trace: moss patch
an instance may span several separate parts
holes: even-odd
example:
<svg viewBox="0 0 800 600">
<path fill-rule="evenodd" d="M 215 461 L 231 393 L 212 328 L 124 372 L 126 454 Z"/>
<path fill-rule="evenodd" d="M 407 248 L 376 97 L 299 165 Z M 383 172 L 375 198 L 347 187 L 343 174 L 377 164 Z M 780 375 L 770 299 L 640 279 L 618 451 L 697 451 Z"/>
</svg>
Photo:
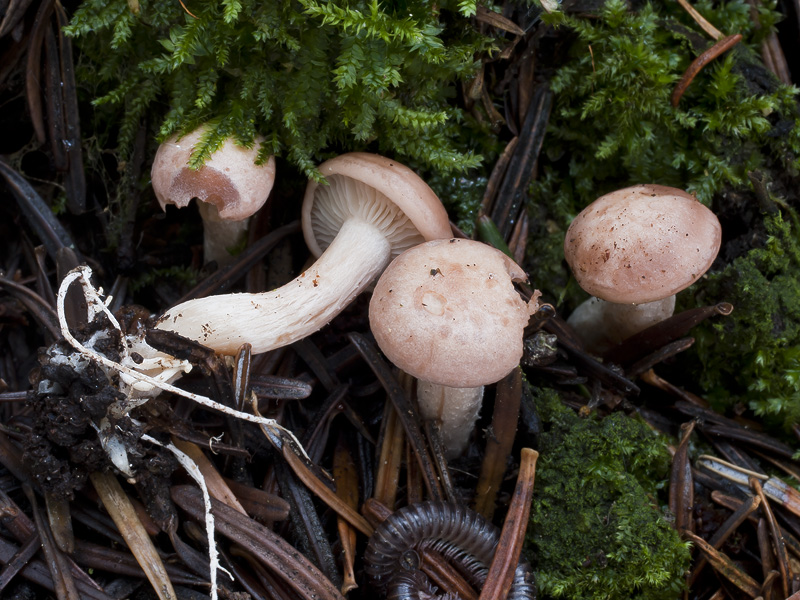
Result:
<svg viewBox="0 0 800 600">
<path fill-rule="evenodd" d="M 544 597 L 607 600 L 652 600 L 677 598 L 683 585 L 683 573 L 688 568 L 690 558 L 687 546 L 668 522 L 666 512 L 659 507 L 658 492 L 668 472 L 670 458 L 663 441 L 644 424 L 621 413 L 615 413 L 603 419 L 581 418 L 562 404 L 553 390 L 540 390 L 537 395 L 537 407 L 547 431 L 542 435 L 527 548 L 534 562 L 538 587 Z"/>
<path fill-rule="evenodd" d="M 77 38 L 83 56 L 79 71 L 81 82 L 94 88 L 96 106 L 106 105 L 118 111 L 109 120 L 119 122 L 118 143 L 123 152 L 130 147 L 142 120 L 152 116 L 162 139 L 176 132 L 187 132 L 206 121 L 211 127 L 195 149 L 191 164 L 198 167 L 229 135 L 249 146 L 259 132 L 267 138 L 260 150 L 261 161 L 271 154 L 281 155 L 309 175 L 316 175 L 316 164 L 328 152 L 372 146 L 381 152 L 414 159 L 446 173 L 478 165 L 480 149 L 469 147 L 461 131 L 466 116 L 454 103 L 457 81 L 474 76 L 478 57 L 493 46 L 491 40 L 477 33 L 470 19 L 477 9 L 474 0 L 431 3 L 411 0 L 401 7 L 365 0 L 351 2 L 224 0 L 195 0 L 185 3 L 168 0 L 87 0 L 81 3 L 66 31 Z"/>
<path fill-rule="evenodd" d="M 737 258 L 722 271 L 710 276 L 703 287 L 703 302 L 724 300 L 735 304 L 734 312 L 730 317 L 705 324 L 692 333 L 697 340 L 693 351 L 697 359 L 696 377 L 717 409 L 722 411 L 736 404 L 743 404 L 770 423 L 788 428 L 793 424 L 800 423 L 800 248 L 796 218 L 786 220 L 780 213 L 769 214 L 764 221 L 766 237 L 762 245 Z"/>
</svg>

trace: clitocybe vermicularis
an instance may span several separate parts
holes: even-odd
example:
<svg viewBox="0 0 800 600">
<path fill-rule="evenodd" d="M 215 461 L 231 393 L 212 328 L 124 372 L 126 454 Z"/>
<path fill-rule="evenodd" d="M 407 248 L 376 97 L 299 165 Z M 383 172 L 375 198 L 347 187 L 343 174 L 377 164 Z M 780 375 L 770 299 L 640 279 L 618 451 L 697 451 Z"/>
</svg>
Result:
<svg viewBox="0 0 800 600">
<path fill-rule="evenodd" d="M 447 214 L 438 198 L 425 182 L 410 169 L 388 158 L 364 153 L 349 153 L 327 161 L 318 168 L 327 183 L 310 182 L 307 188 L 302 209 L 303 230 L 307 245 L 318 258 L 315 263 L 293 280 L 274 291 L 252 294 L 230 294 L 187 301 L 169 310 L 158 320 L 157 328 L 171 330 L 224 354 L 235 354 L 243 343 L 251 343 L 253 353 L 264 352 L 302 339 L 327 324 L 383 271 L 393 257 L 408 248 L 429 239 L 449 237 L 451 231 Z"/>
<path fill-rule="evenodd" d="M 371 298 L 369 312 L 371 330 L 381 350 L 399 368 L 417 378 L 417 398 L 423 418 L 440 420 L 442 437 L 448 459 L 457 456 L 465 448 L 482 404 L 483 386 L 499 381 L 518 365 L 523 353 L 523 332 L 531 314 L 538 308 L 538 293 L 527 303 L 514 288 L 513 282 L 527 280 L 523 270 L 505 254 L 481 242 L 462 239 L 432 240 L 412 248 L 395 259 L 379 279 Z"/>
<path fill-rule="evenodd" d="M 721 227 L 716 215 L 692 196 L 681 190 L 660 185 L 644 184 L 630 187 L 604 195 L 585 208 L 573 221 L 567 231 L 564 244 L 565 257 L 579 285 L 594 296 L 576 308 L 568 320 L 583 341 L 587 350 L 601 354 L 623 340 L 672 315 L 675 305 L 675 294 L 698 280 L 710 267 L 717 255 L 721 242 Z"/>
</svg>

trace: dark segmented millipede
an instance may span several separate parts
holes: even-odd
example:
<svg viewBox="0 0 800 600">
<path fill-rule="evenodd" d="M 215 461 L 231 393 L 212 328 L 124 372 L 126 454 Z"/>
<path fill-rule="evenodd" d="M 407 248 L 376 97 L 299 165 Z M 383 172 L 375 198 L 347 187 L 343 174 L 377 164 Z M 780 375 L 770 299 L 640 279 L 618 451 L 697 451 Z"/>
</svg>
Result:
<svg viewBox="0 0 800 600">
<path fill-rule="evenodd" d="M 396 511 L 379 525 L 370 539 L 365 553 L 366 573 L 371 584 L 392 600 L 413 600 L 431 594 L 433 589 L 429 581 L 419 570 L 418 560 L 413 560 L 414 550 L 426 547 L 434 548 L 459 567 L 471 583 L 479 588 L 483 584 L 500 537 L 499 530 L 478 513 L 462 506 L 439 501 L 429 501 L 407 506 Z M 522 559 L 516 569 L 508 600 L 535 600 L 536 595 L 531 566 Z M 438 598 L 453 598 L 449 594 Z"/>
</svg>

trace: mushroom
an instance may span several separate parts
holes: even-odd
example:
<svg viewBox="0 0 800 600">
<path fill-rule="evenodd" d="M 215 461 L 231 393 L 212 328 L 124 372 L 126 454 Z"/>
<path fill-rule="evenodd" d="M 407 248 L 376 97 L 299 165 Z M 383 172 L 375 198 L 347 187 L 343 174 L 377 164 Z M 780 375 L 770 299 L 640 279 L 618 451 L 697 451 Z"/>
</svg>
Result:
<svg viewBox="0 0 800 600">
<path fill-rule="evenodd" d="M 173 136 L 161 144 L 157 151 L 151 171 L 153 190 L 163 210 L 169 203 L 181 208 L 186 207 L 193 198 L 198 198 L 198 207 L 204 226 L 204 262 L 214 261 L 221 267 L 231 262 L 233 258 L 228 250 L 242 243 L 251 217 L 267 200 L 275 179 L 275 160 L 272 156 L 263 164 L 257 166 L 258 143 L 251 148 L 240 147 L 230 138 L 206 160 L 205 164 L 198 169 L 191 169 L 188 164 L 195 145 L 206 132 L 207 127 L 203 126 L 182 137 Z M 256 142 L 261 142 L 263 138 L 257 138 Z"/>
<path fill-rule="evenodd" d="M 660 185 L 644 184 L 623 189 L 604 195 L 585 208 L 572 222 L 567 231 L 564 244 L 565 257 L 579 285 L 593 297 L 579 306 L 567 320 L 582 339 L 588 351 L 601 354 L 623 340 L 672 315 L 675 304 L 675 294 L 698 280 L 711 266 L 719 250 L 721 242 L 721 227 L 715 215 L 692 196 L 681 190 Z"/>
<path fill-rule="evenodd" d="M 417 378 L 417 395 L 422 418 L 441 421 L 441 434 L 448 458 L 457 457 L 466 446 L 481 406 L 484 386 L 499 381 L 517 366 L 523 353 L 523 330 L 538 305 L 538 294 L 527 304 L 515 289 L 513 282 L 527 279 L 524 271 L 505 254 L 481 242 L 463 239 L 442 239 L 428 242 L 407 250 L 392 262 L 377 282 L 369 306 L 370 326 L 377 343 L 385 355 L 399 368 Z"/>
<path fill-rule="evenodd" d="M 223 354 L 235 354 L 243 343 L 251 343 L 253 353 L 260 353 L 292 343 L 320 329 L 338 314 L 381 273 L 392 258 L 407 248 L 429 239 L 448 237 L 451 232 L 447 213 L 435 193 L 412 170 L 388 158 L 364 153 L 351 153 L 334 158 L 318 166 L 328 185 L 310 182 L 306 190 L 302 212 L 303 230 L 307 245 L 319 259 L 292 281 L 273 291 L 253 294 L 243 293 L 214 296 L 187 301 L 171 309 L 159 319 L 157 326 L 195 340 Z"/>
</svg>

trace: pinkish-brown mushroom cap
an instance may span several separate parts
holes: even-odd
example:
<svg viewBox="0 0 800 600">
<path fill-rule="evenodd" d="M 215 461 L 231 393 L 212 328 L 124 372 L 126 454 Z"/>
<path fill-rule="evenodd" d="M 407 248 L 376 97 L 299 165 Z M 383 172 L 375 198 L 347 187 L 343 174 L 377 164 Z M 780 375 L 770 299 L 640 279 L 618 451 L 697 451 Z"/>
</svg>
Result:
<svg viewBox="0 0 800 600">
<path fill-rule="evenodd" d="M 389 265 L 375 287 L 369 309 L 371 329 L 380 348 L 395 365 L 419 379 L 450 387 L 476 387 L 496 382 L 506 375 L 518 364 L 523 352 L 523 330 L 537 305 L 536 298 L 528 305 L 516 291 L 512 282 L 526 279 L 524 271 L 503 253 L 483 243 L 461 239 L 442 239 L 428 242 L 407 250 Z"/>
<path fill-rule="evenodd" d="M 721 227 L 715 215 L 692 196 L 681 190 L 664 186 L 645 184 L 627 188 L 604 195 L 588 206 L 574 219 L 567 231 L 564 246 L 565 257 L 579 285 L 588 293 L 610 302 L 639 304 L 666 298 L 686 288 L 702 276 L 713 263 L 721 245 Z"/>
<path fill-rule="evenodd" d="M 440 200 L 429 186 L 414 171 L 394 160 L 375 154 L 355 152 L 341 155 L 322 163 L 318 168 L 328 185 L 310 181 L 306 189 L 302 211 L 302 224 L 306 243 L 315 256 L 319 256 L 332 241 L 343 221 L 354 215 L 379 225 L 385 230 L 393 250 L 391 255 L 396 256 L 405 250 L 426 240 L 446 238 L 452 236 L 448 216 Z M 389 209 L 372 204 L 376 196 L 388 199 L 394 206 Z M 399 226 L 400 220 L 393 218 L 402 214 L 410 227 Z"/>
<path fill-rule="evenodd" d="M 151 174 L 153 189 L 163 210 L 169 203 L 183 209 L 194 198 L 214 206 L 218 212 L 220 219 L 228 221 L 240 221 L 253 215 L 267 200 L 275 179 L 275 162 L 273 156 L 260 166 L 255 164 L 261 139 L 257 138 L 253 148 L 240 147 L 231 138 L 207 159 L 203 167 L 197 170 L 189 169 L 188 162 L 194 147 L 206 130 L 203 126 L 182 137 L 173 136 L 159 146 L 153 164 Z"/>
</svg>

